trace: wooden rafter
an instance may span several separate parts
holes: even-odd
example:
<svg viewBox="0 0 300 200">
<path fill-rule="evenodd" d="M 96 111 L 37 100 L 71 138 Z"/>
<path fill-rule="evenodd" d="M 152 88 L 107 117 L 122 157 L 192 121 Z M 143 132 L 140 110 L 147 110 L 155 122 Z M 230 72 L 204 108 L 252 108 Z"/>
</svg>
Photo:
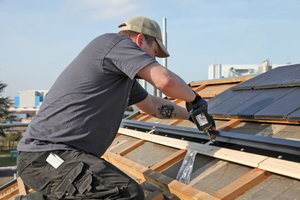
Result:
<svg viewBox="0 0 300 200">
<path fill-rule="evenodd" d="M 256 76 L 249 76 L 247 77 L 242 77 L 226 79 L 212 80 L 209 81 L 195 82 L 188 84 L 193 87 L 195 86 L 204 85 L 214 85 L 230 83 L 237 83 L 245 81 L 250 79 Z"/>
<path fill-rule="evenodd" d="M 168 157 L 156 164 L 149 168 L 155 171 L 160 172 L 168 168 L 172 165 L 176 163 L 184 158 L 187 151 L 185 150 L 178 150 L 178 151 L 174 153 Z"/>
<path fill-rule="evenodd" d="M 140 121 L 144 122 L 150 119 L 151 118 L 153 117 L 150 115 L 145 115 L 141 117 L 141 119 L 140 117 L 138 121 Z"/>
<path fill-rule="evenodd" d="M 199 86 L 195 88 L 192 89 L 197 93 L 198 93 L 208 87 L 208 85 L 206 84 L 204 84 Z"/>
<path fill-rule="evenodd" d="M 237 119 L 233 119 L 229 121 L 216 129 L 219 131 L 228 131 L 235 127 L 241 123 L 241 121 Z"/>
<path fill-rule="evenodd" d="M 118 155 L 123 156 L 135 149 L 142 145 L 147 141 L 144 140 L 139 140 L 137 141 L 121 150 L 117 152 Z"/>
<path fill-rule="evenodd" d="M 20 178 L 22 177 L 18 177 L 17 180 L 19 192 L 20 195 L 27 195 L 27 193 L 25 185 L 22 179 Z"/>
<path fill-rule="evenodd" d="M 10 188 L 10 189 L 3 192 L 4 191 L 1 191 L 2 195 L 1 197 L 0 195 L 0 200 L 6 200 L 19 194 L 19 190 L 17 186 L 17 183 L 15 184 L 11 187 Z"/>
<path fill-rule="evenodd" d="M 171 178 L 160 173 L 143 166 L 128 159 L 112 153 L 108 151 L 103 155 L 104 159 L 113 164 L 132 174 L 144 180 L 158 188 L 162 190 L 175 195 L 182 199 L 188 200 L 205 199 L 219 199 L 213 196 L 184 184 Z"/>
<path fill-rule="evenodd" d="M 254 169 L 249 172 L 243 176 L 233 182 L 220 190 L 213 195 L 214 196 L 219 198 L 223 200 L 229 200 L 234 199 L 238 197 L 244 193 L 260 183 L 267 178 L 272 175 L 272 173 L 262 170 L 256 169 Z"/>
<path fill-rule="evenodd" d="M 140 113 L 140 114 L 130 120 L 134 120 L 135 121 L 144 116 L 146 115 L 144 113 Z"/>
</svg>

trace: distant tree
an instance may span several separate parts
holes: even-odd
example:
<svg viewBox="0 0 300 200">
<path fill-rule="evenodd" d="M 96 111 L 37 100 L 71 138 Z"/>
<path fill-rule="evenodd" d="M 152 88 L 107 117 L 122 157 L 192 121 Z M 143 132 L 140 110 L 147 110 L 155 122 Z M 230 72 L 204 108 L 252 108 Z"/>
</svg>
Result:
<svg viewBox="0 0 300 200">
<path fill-rule="evenodd" d="M 5 98 L 1 96 L 0 97 L 0 119 L 7 119 L 9 120 L 14 118 L 14 117 L 10 111 L 9 110 L 10 105 L 12 105 L 11 101 L 6 97 L 7 98 Z M 4 83 L 0 82 L 0 93 L 2 93 L 4 89 L 7 85 Z M 5 135 L 2 128 L 0 126 L 0 135 L 5 136 Z"/>
</svg>

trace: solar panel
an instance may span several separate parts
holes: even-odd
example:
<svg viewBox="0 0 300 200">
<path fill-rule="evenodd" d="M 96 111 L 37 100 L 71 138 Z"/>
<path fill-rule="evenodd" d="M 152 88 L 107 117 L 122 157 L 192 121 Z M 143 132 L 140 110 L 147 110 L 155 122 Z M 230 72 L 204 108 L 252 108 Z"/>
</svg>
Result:
<svg viewBox="0 0 300 200">
<path fill-rule="evenodd" d="M 293 72 L 293 70 L 298 69 L 300 66 L 300 65 L 292 65 L 288 66 L 278 67 L 274 69 L 257 76 L 251 79 L 241 83 L 240 84 L 233 87 L 231 89 L 235 91 L 242 90 L 248 90 L 255 89 L 256 86 L 262 85 L 266 85 L 267 83 L 267 81 L 273 81 L 275 80 L 278 85 L 282 83 L 282 77 L 281 79 L 282 74 L 288 73 L 289 74 Z M 271 83 L 274 84 L 274 82 Z"/>
<path fill-rule="evenodd" d="M 279 74 L 268 79 L 267 80 L 255 85 L 254 88 L 255 89 L 266 89 L 284 87 L 288 87 L 298 85 L 300 85 L 300 79 L 293 77 L 299 77 L 300 75 L 300 69 L 299 65 L 295 65 L 293 66 L 287 67 L 287 70 Z"/>
<path fill-rule="evenodd" d="M 291 88 L 282 88 L 278 89 L 274 89 L 262 90 L 263 92 L 238 107 L 227 114 L 227 116 L 233 117 L 248 118 L 254 118 L 254 114 L 258 112 L 264 108 L 290 92 L 291 92 Z M 247 94 L 244 94 L 240 93 L 240 94 L 245 95 Z M 256 90 L 259 91 L 261 91 L 260 90 Z"/>
<path fill-rule="evenodd" d="M 275 102 L 259 111 L 260 112 L 255 113 L 254 118 L 263 119 L 271 119 L 269 118 L 276 119 L 287 119 L 287 116 L 291 113 L 300 108 L 300 103 L 299 99 L 300 95 L 300 88 L 299 87 L 295 88 L 286 89 L 286 90 L 290 90 L 292 92 L 288 93 L 281 98 L 277 99 Z"/>
<path fill-rule="evenodd" d="M 239 91 L 233 91 L 229 89 L 228 89 L 223 92 L 219 94 L 215 97 L 209 100 L 208 103 L 208 112 L 209 112 L 215 107 L 221 104 L 227 100 L 231 98 L 239 93 Z"/>
<path fill-rule="evenodd" d="M 207 111 L 212 115 L 215 116 L 225 116 L 231 111 L 237 108 L 245 103 L 258 95 L 264 91 L 260 90 L 251 90 L 249 91 L 242 91 L 244 92 L 232 91 L 231 94 L 232 94 L 231 98 L 228 99 L 223 101 L 222 97 L 218 100 L 223 103 L 221 103 L 213 108 Z"/>
<path fill-rule="evenodd" d="M 293 120 L 300 121 L 300 109 L 297 110 L 288 115 L 287 118 L 289 120 Z"/>
<path fill-rule="evenodd" d="M 211 115 L 216 116 L 235 117 L 242 118 L 269 119 L 275 119 L 296 120 L 300 120 L 300 64 L 296 65 L 291 65 L 283 67 L 279 67 L 262 74 L 229 89 L 213 98 L 209 102 L 209 109 L 208 111 Z"/>
</svg>

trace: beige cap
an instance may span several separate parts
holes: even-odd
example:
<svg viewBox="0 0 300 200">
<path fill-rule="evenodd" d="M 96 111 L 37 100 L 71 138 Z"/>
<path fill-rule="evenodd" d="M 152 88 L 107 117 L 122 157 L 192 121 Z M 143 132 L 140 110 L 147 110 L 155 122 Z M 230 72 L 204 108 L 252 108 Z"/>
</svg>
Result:
<svg viewBox="0 0 300 200">
<path fill-rule="evenodd" d="M 127 20 L 123 23 L 127 25 L 125 26 L 119 26 L 119 32 L 124 30 L 128 30 L 140 33 L 154 37 L 156 37 L 155 38 L 157 42 L 160 47 L 160 49 L 157 55 L 156 56 L 161 58 L 168 57 L 170 56 L 166 48 L 162 42 L 162 36 L 160 27 L 158 24 L 158 23 L 151 19 L 146 17 L 142 17 L 138 16 L 139 17 L 134 17 Z"/>
</svg>

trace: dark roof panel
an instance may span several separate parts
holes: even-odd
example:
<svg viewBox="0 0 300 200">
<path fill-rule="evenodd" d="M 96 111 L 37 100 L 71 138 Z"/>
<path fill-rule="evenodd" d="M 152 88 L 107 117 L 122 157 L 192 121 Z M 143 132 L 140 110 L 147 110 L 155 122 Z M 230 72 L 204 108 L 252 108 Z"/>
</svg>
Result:
<svg viewBox="0 0 300 200">
<path fill-rule="evenodd" d="M 288 115 L 287 118 L 289 120 L 295 120 L 300 121 L 300 109 L 297 110 Z"/>
<path fill-rule="evenodd" d="M 278 74 L 277 76 L 273 76 L 272 78 L 268 79 L 267 80 L 255 85 L 254 88 L 255 89 L 266 89 L 284 87 L 291 87 L 293 86 L 300 85 L 300 79 L 296 78 L 298 76 L 299 78 L 300 74 L 300 65 L 292 65 L 294 66 L 287 67 L 286 66 L 287 70 L 283 72 Z"/>
<path fill-rule="evenodd" d="M 208 110 L 209 113 L 214 116 L 225 116 L 231 111 L 237 108 L 250 100 L 258 95 L 264 91 L 260 90 L 248 90 L 250 91 L 245 91 L 241 92 L 237 91 L 231 91 L 231 98 L 228 99 L 223 101 L 223 100 L 221 97 L 219 100 L 220 104 L 211 109 Z M 226 91 L 226 93 L 230 93 L 228 92 Z"/>
<path fill-rule="evenodd" d="M 209 101 L 209 108 L 208 112 L 213 116 L 230 117 L 264 119 L 275 119 L 296 120 L 300 120 L 300 102 L 298 99 L 300 96 L 300 64 L 294 65 L 276 68 L 272 70 L 237 85 L 223 92 Z"/>
<path fill-rule="evenodd" d="M 252 99 L 251 99 L 245 103 L 239 106 L 235 109 L 231 111 L 226 115 L 232 117 L 249 118 L 254 118 L 254 114 L 258 112 L 273 103 L 287 94 L 293 89 L 289 88 L 281 88 L 279 89 L 257 90 L 260 91 L 264 91 Z M 247 94 L 243 92 L 239 94 L 243 96 Z"/>
<path fill-rule="evenodd" d="M 278 67 L 274 69 L 262 74 L 251 79 L 241 83 L 231 88 L 231 89 L 236 91 L 241 90 L 249 90 L 254 89 L 258 87 L 264 88 L 266 88 L 261 86 L 263 85 L 272 85 L 270 86 L 274 87 L 274 85 L 279 85 L 284 81 L 287 79 L 283 80 L 282 79 L 282 74 L 284 74 L 286 73 L 290 75 L 290 73 L 299 68 L 300 67 L 299 63 L 298 65 L 287 65 L 289 66 Z M 268 82 L 269 80 L 269 84 Z"/>
<path fill-rule="evenodd" d="M 296 88 L 290 89 L 291 92 L 280 98 L 270 105 L 258 112 L 254 115 L 254 118 L 263 119 L 270 119 L 268 118 L 277 119 L 287 119 L 287 116 L 291 113 L 300 108 L 300 103 L 299 99 L 300 95 L 300 88 L 298 87 Z M 285 89 L 287 90 L 289 91 L 289 89 Z"/>
<path fill-rule="evenodd" d="M 233 91 L 229 89 L 228 89 L 223 92 L 219 94 L 215 97 L 209 100 L 208 103 L 208 109 L 209 111 L 223 103 L 227 100 L 233 97 L 233 96 L 238 94 L 240 92 Z"/>
</svg>

